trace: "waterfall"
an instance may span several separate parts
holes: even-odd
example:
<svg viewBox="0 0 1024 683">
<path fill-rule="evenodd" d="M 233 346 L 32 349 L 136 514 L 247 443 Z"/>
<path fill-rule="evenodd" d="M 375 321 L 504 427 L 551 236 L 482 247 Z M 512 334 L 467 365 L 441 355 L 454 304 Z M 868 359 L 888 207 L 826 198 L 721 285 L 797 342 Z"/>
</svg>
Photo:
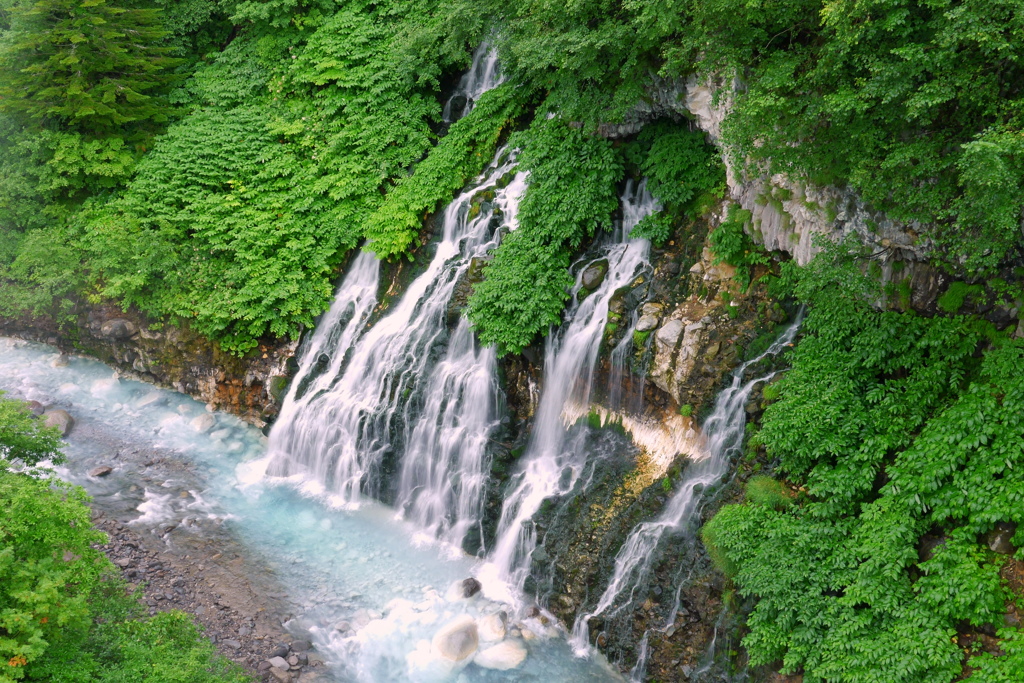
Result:
<svg viewBox="0 0 1024 683">
<path fill-rule="evenodd" d="M 449 341 L 448 321 L 451 298 L 473 262 L 495 247 L 503 230 L 514 229 L 518 203 L 525 186 L 525 174 L 514 174 L 514 159 L 502 150 L 474 186 L 461 193 L 444 211 L 442 237 L 426 270 L 411 283 L 393 310 L 361 335 L 340 336 L 329 369 L 284 411 L 287 417 L 271 431 L 269 475 L 275 476 L 306 475 L 320 484 L 342 504 L 356 504 L 363 496 L 380 497 L 384 489 L 385 463 L 392 456 L 402 464 L 401 491 L 408 514 L 455 545 L 461 544 L 461 535 L 478 522 L 484 472 L 484 445 L 495 423 L 494 350 L 478 350 L 465 322 L 461 322 Z M 427 404 L 419 419 L 414 419 L 415 406 Z M 347 353 L 340 341 L 354 343 Z M 311 361 L 312 351 L 303 358 L 307 366 Z M 402 443 L 409 449 L 403 459 Z"/>
<path fill-rule="evenodd" d="M 322 317 L 313 333 L 298 352 L 299 368 L 285 397 L 273 434 L 279 439 L 292 429 L 297 415 L 312 400 L 329 387 L 336 377 L 345 358 L 345 353 L 363 331 L 366 320 L 376 304 L 379 275 L 379 261 L 371 252 L 360 252 L 349 267 L 349 271 L 337 291 L 328 312 Z"/>
<path fill-rule="evenodd" d="M 536 545 L 536 531 L 531 521 L 545 499 L 570 492 L 583 470 L 587 454 L 581 447 L 585 431 L 568 429 L 563 421 L 563 408 L 571 399 L 582 405 L 588 405 L 601 341 L 607 323 L 609 304 L 616 292 L 633 281 L 639 269 L 647 265 L 650 245 L 646 239 L 630 239 L 629 233 L 640 219 L 659 208 L 643 182 L 635 185 L 631 180 L 622 196 L 623 220 L 601 260 L 607 260 L 607 272 L 599 286 L 587 295 L 583 285 L 584 267 L 576 277 L 572 305 L 560 333 L 550 335 L 546 346 L 544 366 L 544 384 L 530 441 L 520 471 L 512 478 L 511 489 L 505 500 L 499 523 L 497 540 L 491 558 L 498 574 L 508 585 L 513 595 L 519 594 L 529 573 L 531 555 Z"/>
<path fill-rule="evenodd" d="M 444 105 L 442 116 L 445 122 L 451 123 L 468 114 L 472 109 L 477 99 L 485 92 L 501 84 L 502 80 L 498 65 L 497 52 L 485 41 L 474 52 L 470 69 L 462 76 L 456 89 Z"/>
<path fill-rule="evenodd" d="M 479 350 L 466 317 L 462 316 L 449 344 L 446 356 L 433 370 L 425 400 L 425 409 L 412 432 L 402 464 L 398 508 L 431 537 L 440 539 L 459 549 L 469 530 L 476 528 L 483 539 L 481 524 L 483 511 L 484 487 L 489 475 L 489 461 L 485 455 L 488 438 L 497 423 L 496 416 L 502 397 L 496 378 L 496 353 L 493 345 Z"/>
<path fill-rule="evenodd" d="M 746 424 L 745 406 L 754 387 L 772 377 L 772 373 L 744 382 L 745 371 L 767 357 L 776 355 L 793 342 L 802 318 L 801 314 L 766 351 L 755 358 L 742 364 L 733 372 L 730 384 L 716 398 L 713 411 L 703 425 L 705 455 L 687 469 L 686 477 L 659 516 L 654 520 L 641 523 L 634 528 L 617 554 L 612 578 L 593 611 L 578 618 L 573 629 L 573 644 L 578 656 L 586 656 L 589 652 L 589 620 L 594 616 L 605 613 L 625 591 L 629 591 L 628 597 L 608 613 L 612 617 L 632 603 L 633 593 L 647 578 L 659 543 L 664 534 L 683 530 L 689 525 L 704 490 L 721 479 L 727 473 L 732 456 L 741 448 Z"/>
</svg>

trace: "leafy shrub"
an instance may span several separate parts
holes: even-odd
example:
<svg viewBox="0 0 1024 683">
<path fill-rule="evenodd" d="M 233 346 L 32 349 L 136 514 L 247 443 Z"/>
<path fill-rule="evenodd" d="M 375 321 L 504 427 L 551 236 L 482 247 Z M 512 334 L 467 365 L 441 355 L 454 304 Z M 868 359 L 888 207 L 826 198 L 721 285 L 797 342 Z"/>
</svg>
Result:
<svg viewBox="0 0 1024 683">
<path fill-rule="evenodd" d="M 683 404 L 679 406 L 678 412 L 681 416 L 688 417 L 692 416 L 693 412 L 693 406 L 690 404 Z"/>
<path fill-rule="evenodd" d="M 27 466 L 33 466 L 47 459 L 54 464 L 61 464 L 63 457 L 60 434 L 56 428 L 47 427 L 45 423 L 35 417 L 26 404 L 20 401 L 3 398 L 3 392 L 0 392 L 0 470 L 5 469 L 11 462 Z"/>
<path fill-rule="evenodd" d="M 147 618 L 137 596 L 129 594 L 110 562 L 95 548 L 107 538 L 92 527 L 85 489 L 51 478 L 45 470 L 14 471 L 47 459 L 61 462 L 59 434 L 32 417 L 22 402 L 0 398 L 0 507 L 4 512 L 0 517 L 0 683 L 24 680 L 84 683 L 126 683 L 139 680 L 240 683 L 250 680 L 236 665 L 216 655 L 211 643 L 203 638 L 188 616 L 175 611 Z"/>
<path fill-rule="evenodd" d="M 474 176 L 480 173 L 493 155 L 497 143 L 505 128 L 521 114 L 523 93 L 508 85 L 484 94 L 467 116 L 456 122 L 427 158 L 417 165 L 413 175 L 400 181 L 388 195 L 383 205 L 368 217 L 365 228 L 369 248 L 382 258 L 405 253 L 421 230 L 425 216 L 436 210 L 439 204 L 450 200 L 455 192 Z"/>
<path fill-rule="evenodd" d="M 779 387 L 775 384 L 767 384 L 762 391 L 762 396 L 764 400 L 769 401 L 777 400 L 781 394 Z"/>
<path fill-rule="evenodd" d="M 589 135 L 557 118 L 537 118 L 527 130 L 513 135 L 508 144 L 519 149 L 519 168 L 530 173 L 528 187 L 519 205 L 518 229 L 506 236 L 483 271 L 484 280 L 476 286 L 469 300 L 469 315 L 482 343 L 496 343 L 502 351 L 515 353 L 531 343 L 539 333 L 558 322 L 572 283 L 569 267 L 570 250 L 578 249 L 584 238 L 611 225 L 611 215 L 618 205 L 616 186 L 624 171 L 621 159 L 608 141 Z"/>
<path fill-rule="evenodd" d="M 1024 436 L 1016 425 L 1024 405 L 1024 344 L 993 336 L 985 324 L 966 317 L 924 319 L 911 313 L 878 312 L 868 306 L 852 260 L 834 261 L 829 268 L 809 267 L 796 289 L 815 304 L 804 322 L 805 335 L 792 354 L 792 368 L 777 382 L 781 396 L 765 410 L 760 436 L 770 456 L 779 458 L 787 477 L 804 485 L 809 495 L 798 504 L 781 505 L 771 484 L 751 479 L 747 504 L 726 506 L 704 527 L 703 536 L 717 565 L 729 571 L 742 595 L 757 597 L 744 642 L 753 665 L 781 661 L 783 673 L 801 670 L 809 680 L 878 681 L 951 681 L 961 673 L 961 653 L 952 637 L 962 622 L 979 626 L 1000 620 L 1008 593 L 999 576 L 999 562 L 976 540 L 998 521 L 1024 523 L 1019 501 L 1024 479 Z M 1020 664 L 1012 657 L 983 657 L 976 680 L 1010 680 Z M 922 535 L 940 528 L 946 539 L 926 560 L 917 555 Z M 1016 632 L 1005 631 L 1010 653 L 1016 652 Z M 980 344 L 992 344 L 979 363 L 974 354 Z M 852 288 L 836 288 L 835 282 L 847 282 Z"/>
<path fill-rule="evenodd" d="M 671 216 L 663 212 L 656 212 L 644 217 L 633 228 L 630 233 L 630 237 L 649 240 L 656 245 L 660 245 L 667 241 L 672 235 L 675 227 Z"/>
<path fill-rule="evenodd" d="M 709 241 L 717 263 L 724 261 L 736 268 L 736 278 L 744 289 L 750 285 L 753 265 L 767 265 L 771 260 L 763 249 L 756 246 L 744 230 L 744 226 L 750 219 L 752 213 L 730 204 L 726 218 L 709 236 Z"/>
<path fill-rule="evenodd" d="M 724 184 L 724 171 L 716 150 L 708 144 L 703 133 L 664 123 L 646 127 L 639 135 L 640 142 L 650 142 L 649 152 L 641 165 L 641 171 L 648 179 L 648 190 L 664 204 L 676 207 L 684 213 L 693 215 L 696 201 L 703 193 L 720 192 Z"/>
<path fill-rule="evenodd" d="M 750 503 L 779 509 L 787 507 L 793 503 L 793 497 L 783 483 L 769 476 L 759 475 L 751 478 L 746 485 L 746 498 Z"/>
<path fill-rule="evenodd" d="M 949 286 L 944 294 L 938 298 L 937 303 L 938 308 L 947 313 L 958 313 L 969 297 L 977 296 L 983 293 L 983 288 L 979 285 L 970 285 L 961 281 L 954 281 Z"/>
</svg>

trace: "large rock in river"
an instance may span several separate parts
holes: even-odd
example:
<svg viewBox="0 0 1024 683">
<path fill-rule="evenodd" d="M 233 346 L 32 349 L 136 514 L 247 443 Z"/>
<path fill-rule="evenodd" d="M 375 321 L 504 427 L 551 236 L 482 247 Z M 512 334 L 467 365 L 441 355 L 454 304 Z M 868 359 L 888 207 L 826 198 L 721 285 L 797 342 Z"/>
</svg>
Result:
<svg viewBox="0 0 1024 683">
<path fill-rule="evenodd" d="M 527 655 L 527 651 L 523 644 L 514 640 L 507 640 L 479 652 L 474 659 L 474 663 L 483 668 L 504 671 L 520 667 Z"/>
<path fill-rule="evenodd" d="M 100 335 L 109 339 L 116 340 L 120 340 L 129 339 L 137 333 L 138 329 L 134 323 L 126 319 L 120 318 L 116 318 L 107 321 L 102 324 L 100 328 Z"/>
<path fill-rule="evenodd" d="M 582 274 L 581 283 L 586 290 L 596 290 L 604 280 L 608 270 L 609 265 L 607 259 L 600 259 L 587 266 Z"/>
<path fill-rule="evenodd" d="M 432 640 L 432 648 L 436 654 L 447 659 L 458 662 L 465 660 L 476 652 L 479 644 L 479 638 L 477 626 L 475 620 L 467 615 L 462 615 L 449 622 L 436 633 Z"/>
<path fill-rule="evenodd" d="M 47 426 L 59 428 L 62 436 L 67 436 L 70 432 L 74 425 L 74 419 L 67 411 L 60 409 L 48 409 L 43 414 L 43 420 Z"/>
</svg>

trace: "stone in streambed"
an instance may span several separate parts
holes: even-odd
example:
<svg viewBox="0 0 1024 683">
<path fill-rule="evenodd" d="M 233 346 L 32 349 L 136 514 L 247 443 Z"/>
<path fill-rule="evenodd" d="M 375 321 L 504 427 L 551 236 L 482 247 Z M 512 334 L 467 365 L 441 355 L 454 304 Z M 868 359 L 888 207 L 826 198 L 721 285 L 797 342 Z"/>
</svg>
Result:
<svg viewBox="0 0 1024 683">
<path fill-rule="evenodd" d="M 489 642 L 500 641 L 505 637 L 507 629 L 507 614 L 502 611 L 481 618 L 478 625 L 480 639 L 485 642 Z"/>
<path fill-rule="evenodd" d="M 198 433 L 205 433 L 210 431 L 216 424 L 216 419 L 211 413 L 203 413 L 191 420 L 190 424 Z"/>
<path fill-rule="evenodd" d="M 462 585 L 463 597 L 468 598 L 472 597 L 478 593 L 479 593 L 482 588 L 481 583 L 476 579 L 471 577 L 463 580 Z"/>
<path fill-rule="evenodd" d="M 34 416 L 39 416 L 45 414 L 45 406 L 41 403 L 37 401 L 31 400 L 26 402 L 27 407 Z"/>
<path fill-rule="evenodd" d="M 989 549 L 996 553 L 1007 555 L 1011 555 L 1016 552 L 1016 548 L 1011 541 L 1016 532 L 1016 524 L 1010 523 L 1000 522 L 990 531 L 985 536 L 984 540 Z"/>
<path fill-rule="evenodd" d="M 51 427 L 55 427 L 61 432 L 61 436 L 67 436 L 74 425 L 74 420 L 70 414 L 66 411 L 61 409 L 49 409 L 44 412 L 42 417 L 45 424 Z"/>
<path fill-rule="evenodd" d="M 136 409 L 144 408 L 150 406 L 166 404 L 166 398 L 158 392 L 151 392 L 137 401 L 135 405 Z"/>
<path fill-rule="evenodd" d="M 103 323 L 100 329 L 100 334 L 104 337 L 115 340 L 127 339 L 133 336 L 137 332 L 137 328 L 131 321 L 120 318 L 114 318 Z"/>
<path fill-rule="evenodd" d="M 479 593 L 483 587 L 477 579 L 471 577 L 460 581 L 456 581 L 451 585 L 446 593 L 446 599 L 449 601 L 454 601 L 471 598 Z"/>
<path fill-rule="evenodd" d="M 290 667 L 288 663 L 282 656 L 274 656 L 267 660 L 270 665 L 279 669 L 286 670 Z"/>
<path fill-rule="evenodd" d="M 293 679 L 291 673 L 278 667 L 272 667 L 269 671 L 271 676 L 271 680 L 277 681 L 279 683 L 290 683 Z"/>
<path fill-rule="evenodd" d="M 110 474 L 114 470 L 108 466 L 101 466 L 92 469 L 88 472 L 88 476 L 96 478 L 100 477 L 104 477 Z"/>
<path fill-rule="evenodd" d="M 639 332 L 647 332 L 656 328 L 659 321 L 658 316 L 642 315 L 638 321 L 635 329 Z"/>
<path fill-rule="evenodd" d="M 478 652 L 474 659 L 474 663 L 482 668 L 505 671 L 517 668 L 524 662 L 528 652 L 520 642 L 508 640 Z"/>
<path fill-rule="evenodd" d="M 684 331 L 684 325 L 682 321 L 678 320 L 671 320 L 658 330 L 656 337 L 659 342 L 670 349 L 674 349 L 680 337 Z"/>
<path fill-rule="evenodd" d="M 439 630 L 434 636 L 431 643 L 433 652 L 439 656 L 452 661 L 460 662 L 468 658 L 477 650 L 479 643 L 478 629 L 475 620 L 467 615 L 463 615 L 451 621 Z"/>
<path fill-rule="evenodd" d="M 601 259 L 587 266 L 581 276 L 581 284 L 588 290 L 592 291 L 598 288 L 604 280 L 608 270 L 608 261 L 605 259 Z"/>
</svg>

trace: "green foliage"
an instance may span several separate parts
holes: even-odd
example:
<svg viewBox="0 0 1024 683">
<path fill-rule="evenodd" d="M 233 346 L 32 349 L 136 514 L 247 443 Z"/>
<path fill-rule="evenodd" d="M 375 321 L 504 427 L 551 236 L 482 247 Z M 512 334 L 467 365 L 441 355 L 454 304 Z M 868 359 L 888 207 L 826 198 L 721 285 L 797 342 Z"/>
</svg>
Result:
<svg viewBox="0 0 1024 683">
<path fill-rule="evenodd" d="M 693 406 L 690 404 L 681 404 L 678 410 L 679 415 L 686 417 L 692 416 L 693 412 Z"/>
<path fill-rule="evenodd" d="M 2 398 L 4 392 L 0 392 L 0 469 L 4 468 L 6 464 L 15 461 L 28 466 L 33 466 L 44 460 L 49 460 L 59 465 L 63 460 L 61 449 L 61 438 L 58 430 L 47 426 L 33 415 L 24 402 Z"/>
<path fill-rule="evenodd" d="M 0 44 L 0 71 L 5 75 L 0 84 L 0 111 L 19 114 L 35 125 L 56 121 L 77 131 L 92 134 L 106 134 L 148 121 L 166 120 L 166 104 L 162 99 L 169 82 L 168 68 L 175 64 L 159 43 L 166 35 L 160 24 L 158 10 L 112 6 L 105 0 L 36 0 L 12 4 L 9 9 L 10 27 Z"/>
<path fill-rule="evenodd" d="M 915 314 L 875 311 L 866 302 L 873 288 L 858 272 L 856 258 L 839 245 L 804 272 L 796 290 L 814 304 L 803 325 L 805 335 L 790 356 L 792 367 L 776 384 L 780 397 L 766 409 L 758 437 L 789 477 L 808 490 L 799 504 L 778 505 L 769 480 L 748 486 L 747 504 L 724 507 L 703 532 L 715 563 L 729 569 L 742 595 L 757 597 L 744 642 L 753 665 L 781 661 L 783 672 L 803 671 L 805 680 L 950 682 L 961 673 L 961 653 L 952 638 L 962 622 L 978 626 L 1001 621 L 1008 593 L 999 576 L 1000 564 L 977 539 L 999 522 L 1024 522 L 1020 504 L 1024 483 L 1024 435 L 1019 428 L 1024 402 L 1024 345 L 993 334 L 988 324 L 965 317 L 923 319 Z M 1020 666 L 1011 657 L 980 657 L 979 680 L 1007 680 Z M 940 530 L 944 538 L 928 555 L 918 555 L 921 536 Z M 1010 652 L 1016 652 L 1016 632 L 1006 632 Z M 979 347 L 988 349 L 980 361 L 975 356 Z"/>
<path fill-rule="evenodd" d="M 611 225 L 611 215 L 617 206 L 616 185 L 624 171 L 622 161 L 609 142 L 569 126 L 559 118 L 546 119 L 541 116 L 525 131 L 512 135 L 509 145 L 520 149 L 519 168 L 530 173 L 528 187 L 520 203 L 518 229 L 508 235 L 494 253 L 494 259 L 483 269 L 484 279 L 475 289 L 469 301 L 469 317 L 477 329 L 482 343 L 496 343 L 505 352 L 519 352 L 550 326 L 558 323 L 573 281 L 568 270 L 570 250 L 578 249 L 584 238 Z"/>
<path fill-rule="evenodd" d="M 644 350 L 647 340 L 650 336 L 652 331 L 650 330 L 644 331 L 634 330 L 633 335 L 633 341 L 634 347 L 638 350 Z"/>
<path fill-rule="evenodd" d="M 26 669 L 42 656 L 50 643 L 69 633 L 87 628 L 89 617 L 88 597 L 91 587 L 109 564 L 91 545 L 102 541 L 104 536 L 91 528 L 85 493 L 82 489 L 50 480 L 0 469 L 0 503 L 5 511 L 0 523 L 0 664 L 16 661 L 21 664 L 0 667 L 0 681 L 22 679 Z"/>
<path fill-rule="evenodd" d="M 659 246 L 670 239 L 675 229 L 675 217 L 693 218 L 706 208 L 708 198 L 720 198 L 724 184 L 724 173 L 716 151 L 701 134 L 670 123 L 660 123 L 646 126 L 626 150 L 627 161 L 648 180 L 647 187 L 665 209 L 647 216 L 631 230 L 631 237 L 648 239 Z"/>
<path fill-rule="evenodd" d="M 959 281 L 954 281 L 949 286 L 944 294 L 938 298 L 937 303 L 938 308 L 947 313 L 958 313 L 969 297 L 982 295 L 984 289 L 979 285 L 972 285 Z"/>
<path fill-rule="evenodd" d="M 715 149 L 707 143 L 703 133 L 667 124 L 647 126 L 640 134 L 638 142 L 650 145 L 646 158 L 640 166 L 640 170 L 648 179 L 648 187 L 652 194 L 667 206 L 677 207 L 686 213 L 692 214 L 695 200 L 703 194 L 718 191 L 724 186 L 724 170 Z"/>
<path fill-rule="evenodd" d="M 312 325 L 313 313 L 325 307 L 331 294 L 330 274 L 346 250 L 359 239 L 347 207 L 312 189 L 297 149 L 281 143 L 265 124 L 266 110 L 243 107 L 226 111 L 202 110 L 168 131 L 155 150 L 144 159 L 123 197 L 92 214 L 81 241 L 104 294 L 158 316 L 169 315 L 191 320 L 196 330 L 217 339 L 228 349 L 240 352 L 250 350 L 265 331 L 280 336 L 296 333 L 299 325 Z M 203 146 L 196 146 L 197 135 L 203 139 Z"/>
<path fill-rule="evenodd" d="M 746 498 L 751 504 L 771 507 L 777 509 L 784 509 L 793 503 L 793 497 L 782 482 L 765 475 L 758 475 L 751 478 L 746 485 Z"/>
<path fill-rule="evenodd" d="M 696 58 L 700 73 L 739 73 L 745 83 L 723 128 L 738 167 L 797 174 L 819 183 L 849 184 L 893 218 L 923 223 L 945 252 L 970 270 L 994 268 L 1018 242 L 1024 177 L 1020 84 L 1024 81 L 1024 21 L 1015 2 L 987 0 L 966 6 L 946 1 L 934 3 L 904 0 L 883 5 L 855 0 L 828 3 L 796 0 L 771 5 L 734 3 L 720 0 L 687 5 L 691 29 L 680 37 L 678 72 L 687 73 Z"/>
<path fill-rule="evenodd" d="M 1007 629 L 999 629 L 997 634 L 1000 639 L 1000 647 L 1002 654 L 995 656 L 986 652 L 972 658 L 969 663 L 975 670 L 964 680 L 970 683 L 1013 683 L 1024 678 L 1024 633 L 1017 629 Z"/>
<path fill-rule="evenodd" d="M 724 262 L 736 267 L 736 277 L 743 288 L 747 288 L 751 280 L 753 266 L 770 264 L 770 258 L 764 250 L 755 245 L 743 228 L 751 216 L 750 212 L 739 208 L 735 205 L 730 205 L 726 218 L 709 236 L 709 241 L 717 263 Z"/>
<path fill-rule="evenodd" d="M 383 205 L 368 217 L 365 229 L 369 248 L 382 259 L 406 252 L 421 230 L 424 217 L 437 209 L 440 203 L 450 200 L 455 192 L 474 176 L 480 173 L 492 157 L 499 138 L 506 127 L 522 113 L 522 94 L 508 85 L 484 94 L 468 115 L 455 123 L 427 158 L 417 165 L 413 175 L 400 181 L 388 195 Z"/>
<path fill-rule="evenodd" d="M 619 121 L 645 95 L 644 88 L 657 68 L 665 37 L 685 24 L 686 19 L 679 7 L 656 2 L 643 4 L 602 0 L 591 0 L 568 5 L 532 0 L 511 3 L 489 0 L 470 2 L 459 0 L 452 4 L 452 12 L 463 21 L 477 20 L 500 29 L 494 38 L 501 55 L 503 72 L 516 82 L 530 84 L 548 91 L 551 108 L 569 120 L 581 121 L 591 130 L 600 122 Z"/>
<path fill-rule="evenodd" d="M 630 237 L 650 240 L 654 244 L 660 246 L 670 239 L 674 232 L 675 228 L 672 217 L 666 213 L 660 211 L 644 216 L 630 232 Z"/>
</svg>

